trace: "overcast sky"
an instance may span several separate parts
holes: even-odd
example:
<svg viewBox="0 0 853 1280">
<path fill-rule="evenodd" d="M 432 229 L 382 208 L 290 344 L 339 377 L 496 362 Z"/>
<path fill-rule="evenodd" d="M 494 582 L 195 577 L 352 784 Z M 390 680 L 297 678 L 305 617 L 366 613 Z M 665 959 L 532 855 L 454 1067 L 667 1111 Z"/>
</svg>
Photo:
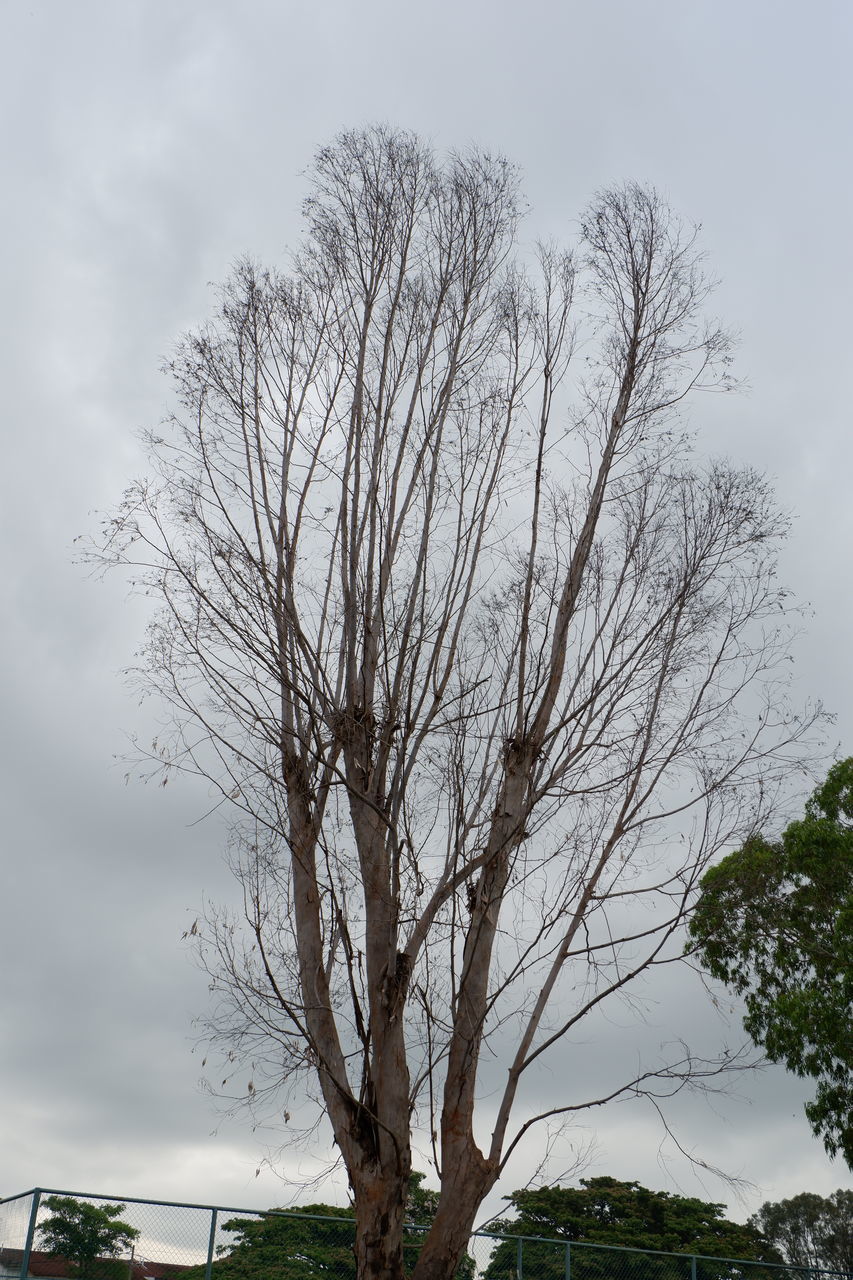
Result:
<svg viewBox="0 0 853 1280">
<path fill-rule="evenodd" d="M 263 1207 L 293 1195 L 261 1162 L 265 1141 L 243 1117 L 223 1121 L 199 1086 L 200 1054 L 192 1055 L 192 1017 L 204 1010 L 207 988 L 180 939 L 206 896 L 219 901 L 233 893 L 217 821 L 196 822 L 210 805 L 204 787 L 126 785 L 120 757 L 129 735 L 149 733 L 156 708 L 138 706 L 119 676 L 141 637 L 147 610 L 117 582 L 93 582 L 73 561 L 73 542 L 142 466 L 134 433 L 169 411 L 169 388 L 158 367 L 179 332 L 205 318 L 214 283 L 244 251 L 275 264 L 297 240 L 304 171 L 314 150 L 343 127 L 381 120 L 422 131 L 439 149 L 477 140 L 520 163 L 532 209 L 522 234 L 572 239 L 578 215 L 599 185 L 632 178 L 657 185 L 687 218 L 702 222 L 721 316 L 741 334 L 737 368 L 750 390 L 693 405 L 700 449 L 768 470 L 795 524 L 782 562 L 787 583 L 814 610 L 798 652 L 799 691 L 834 710 L 841 752 L 853 753 L 850 382 L 853 179 L 850 150 L 853 8 L 844 0 L 526 0 L 432 0 L 431 4 L 196 0 L 5 0 L 0 33 L 4 135 L 2 166 L 2 535 L 2 916 L 0 938 L 0 1196 L 36 1185 Z M 740 1218 L 768 1199 L 853 1185 L 849 1171 L 829 1161 L 801 1115 L 806 1089 L 778 1069 L 741 1080 L 733 1097 L 681 1102 L 672 1114 L 684 1148 L 754 1184 L 738 1202 L 724 1182 L 697 1176 L 644 1108 L 624 1106 L 588 1120 L 596 1151 L 587 1170 L 726 1201 Z M 733 1038 L 687 976 L 662 988 L 648 1018 L 650 1040 Z M 552 1084 L 620 1050 L 619 1026 L 576 1061 L 552 1064 Z M 503 1192 L 524 1183 L 537 1159 L 531 1147 L 508 1172 Z M 309 1155 L 284 1150 L 280 1167 L 294 1179 L 316 1168 Z"/>
</svg>

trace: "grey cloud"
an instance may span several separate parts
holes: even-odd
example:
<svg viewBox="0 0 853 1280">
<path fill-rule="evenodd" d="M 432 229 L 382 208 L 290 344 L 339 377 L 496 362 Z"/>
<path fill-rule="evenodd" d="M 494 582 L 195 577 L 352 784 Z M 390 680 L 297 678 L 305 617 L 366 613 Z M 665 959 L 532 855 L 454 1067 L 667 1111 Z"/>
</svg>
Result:
<svg viewBox="0 0 853 1280">
<path fill-rule="evenodd" d="M 846 380 L 853 188 L 848 163 L 850 11 L 842 6 L 723 2 L 600 5 L 435 3 L 426 15 L 383 1 L 293 7 L 260 0 L 238 12 L 228 3 L 53 5 L 32 0 L 10 12 L 0 93 L 9 129 L 4 147 L 3 284 L 8 334 L 0 348 L 4 453 L 0 526 L 3 596 L 2 866 L 0 1115 L 4 1194 L 38 1183 L 263 1205 L 283 1197 L 272 1177 L 254 1178 L 263 1142 L 244 1119 L 221 1123 L 198 1084 L 190 1020 L 205 1007 L 206 986 L 179 940 L 206 895 L 231 898 L 218 818 L 192 826 L 212 802 L 204 787 L 125 787 L 113 756 L 124 751 L 127 732 L 154 733 L 155 708 L 139 706 L 118 677 L 143 635 L 145 602 L 128 601 L 121 583 L 95 583 L 72 563 L 72 542 L 142 465 L 133 432 L 167 413 L 170 393 L 157 368 L 180 330 L 203 319 L 214 282 L 244 250 L 279 262 L 298 237 L 302 173 L 315 147 L 343 126 L 380 118 L 424 131 L 441 147 L 477 140 L 505 151 L 522 165 L 533 210 L 524 234 L 571 236 L 577 215 L 598 185 L 631 176 L 658 183 L 688 218 L 702 219 L 712 270 L 722 276 L 716 307 L 743 334 L 737 367 L 751 382 L 748 395 L 699 401 L 693 413 L 698 448 L 751 462 L 775 475 L 781 499 L 797 516 L 782 569 L 816 614 L 798 648 L 800 688 L 838 711 L 838 739 L 853 750 L 853 680 L 848 666 L 851 431 Z M 744 1100 L 676 1100 L 677 1134 L 692 1150 L 761 1185 L 738 1213 L 766 1197 L 852 1184 L 811 1138 L 801 1112 L 804 1087 L 772 1069 L 741 1084 Z M 592 1084 L 631 1045 L 650 1051 L 680 1033 L 711 1046 L 730 1035 L 688 976 L 662 984 L 640 1034 L 615 1021 L 553 1063 L 535 1087 L 546 1094 Z M 632 1104 L 584 1120 L 600 1137 L 593 1170 L 727 1198 L 717 1181 L 699 1184 L 647 1112 Z M 521 1182 L 536 1165 L 535 1144 L 521 1152 L 504 1191 Z M 314 1166 L 310 1156 L 285 1148 L 282 1161 L 293 1177 Z"/>
</svg>

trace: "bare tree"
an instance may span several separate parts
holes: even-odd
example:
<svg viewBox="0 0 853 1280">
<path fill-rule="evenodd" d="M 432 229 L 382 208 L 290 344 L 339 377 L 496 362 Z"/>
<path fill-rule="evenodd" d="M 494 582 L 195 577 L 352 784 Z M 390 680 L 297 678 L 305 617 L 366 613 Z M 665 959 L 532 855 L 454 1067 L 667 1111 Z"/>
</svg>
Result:
<svg viewBox="0 0 853 1280">
<path fill-rule="evenodd" d="M 545 245 L 526 268 L 514 248 L 519 206 L 516 172 L 503 160 L 472 150 L 442 163 L 415 136 L 379 128 L 346 133 L 316 156 L 303 245 L 287 276 L 239 264 L 208 327 L 184 339 L 170 366 L 183 407 L 167 431 L 149 440 L 155 478 L 133 488 L 107 528 L 100 555 L 129 566 L 162 606 L 149 632 L 142 675 L 171 705 L 175 733 L 154 750 L 161 767 L 198 771 L 236 808 L 245 929 L 214 913 L 204 936 L 221 996 L 212 1027 L 255 1065 L 254 1094 L 309 1072 L 318 1087 L 354 1192 L 359 1276 L 398 1277 L 413 1123 L 431 1133 L 442 1195 L 414 1273 L 417 1280 L 452 1277 L 480 1204 L 534 1118 L 512 1122 L 521 1078 L 588 1015 L 684 948 L 679 929 L 707 860 L 760 822 L 764 805 L 789 770 L 806 725 L 787 711 L 780 662 L 786 655 L 784 595 L 774 582 L 774 547 L 785 528 L 762 478 L 722 462 L 692 466 L 678 417 L 692 389 L 728 386 L 729 339 L 701 316 L 708 289 L 695 243 L 655 193 L 630 185 L 600 194 L 582 222 L 577 257 Z M 596 1098 L 568 1097 L 546 1115 L 568 1115 L 620 1096 L 669 1093 L 726 1063 L 699 1063 L 686 1051 L 635 1071 Z M 474 1136 L 481 1048 L 492 1032 L 506 1043 L 513 1037 L 489 1141 Z"/>
</svg>

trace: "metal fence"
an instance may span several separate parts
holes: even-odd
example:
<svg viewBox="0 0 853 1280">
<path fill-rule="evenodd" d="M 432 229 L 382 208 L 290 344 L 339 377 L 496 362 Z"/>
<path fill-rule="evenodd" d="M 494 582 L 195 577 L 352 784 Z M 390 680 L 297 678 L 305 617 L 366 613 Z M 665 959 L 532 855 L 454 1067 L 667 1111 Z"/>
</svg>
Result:
<svg viewBox="0 0 853 1280">
<path fill-rule="evenodd" d="M 355 1280 L 354 1221 L 346 1216 L 323 1217 L 281 1210 L 266 1211 L 99 1195 L 38 1188 L 0 1201 L 0 1280 L 331 1280 Z M 840 1280 L 853 1280 L 846 1274 L 735 1259 L 687 1255 L 483 1232 L 473 1234 L 455 1280 Z M 79 1262 L 48 1252 L 40 1228 L 51 1214 L 50 1198 L 55 1196 L 70 1197 L 80 1206 L 123 1205 L 120 1222 L 134 1228 L 134 1238 L 115 1256 Z M 426 1227 L 407 1226 L 403 1254 L 407 1270 L 415 1264 Z"/>
</svg>

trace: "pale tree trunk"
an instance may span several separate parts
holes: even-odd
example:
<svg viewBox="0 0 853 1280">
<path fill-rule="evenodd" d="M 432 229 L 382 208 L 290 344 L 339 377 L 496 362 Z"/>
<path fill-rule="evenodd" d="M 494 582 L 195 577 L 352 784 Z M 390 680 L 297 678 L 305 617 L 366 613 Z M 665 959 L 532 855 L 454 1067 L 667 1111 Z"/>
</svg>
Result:
<svg viewBox="0 0 853 1280">
<path fill-rule="evenodd" d="M 469 1243 L 470 1236 L 480 1204 L 495 1182 L 495 1175 L 485 1173 L 472 1164 L 459 1170 L 459 1177 L 448 1175 L 453 1198 L 444 1196 L 433 1225 L 428 1234 L 412 1274 L 412 1280 L 452 1280 Z M 445 1177 L 441 1182 L 444 1189 Z"/>
<path fill-rule="evenodd" d="M 356 1271 L 359 1280 L 403 1280 L 405 1273 L 403 1253 L 403 1237 L 408 1179 L 404 1181 L 379 1168 L 368 1167 L 353 1180 L 356 1227 L 355 1245 Z"/>
</svg>

